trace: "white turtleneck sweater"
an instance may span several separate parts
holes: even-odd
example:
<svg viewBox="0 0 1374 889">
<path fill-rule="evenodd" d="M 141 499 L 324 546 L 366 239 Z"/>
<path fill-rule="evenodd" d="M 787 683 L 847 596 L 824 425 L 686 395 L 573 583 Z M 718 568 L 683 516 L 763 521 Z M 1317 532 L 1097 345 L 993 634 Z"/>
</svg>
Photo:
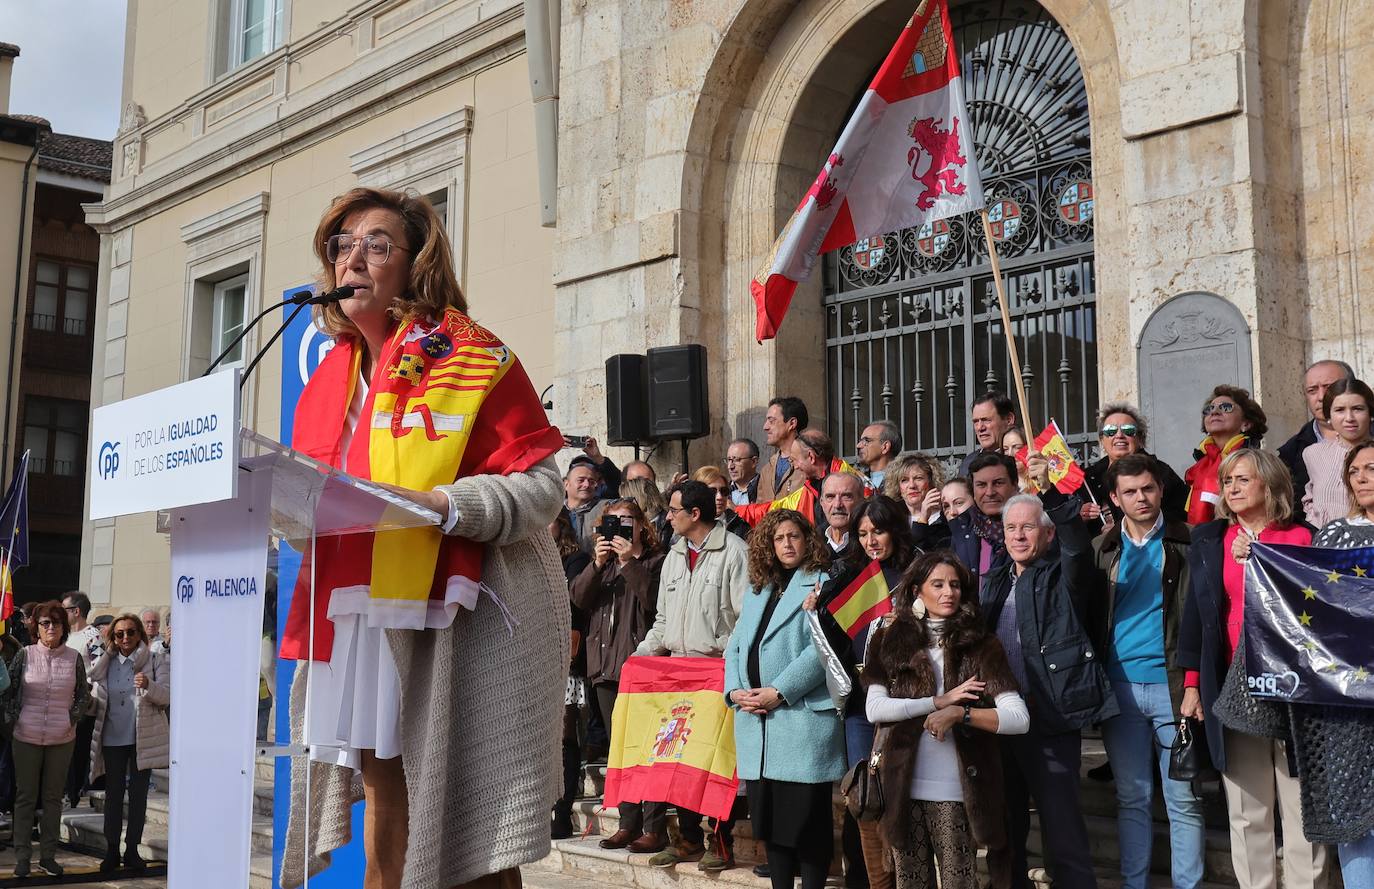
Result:
<svg viewBox="0 0 1374 889">
<path fill-rule="evenodd" d="M 911 799 L 929 801 L 963 801 L 959 762 L 952 732 L 947 732 L 943 740 L 938 740 L 923 730 L 918 744 L 911 790 Z M 866 717 L 872 723 L 894 723 L 924 717 L 935 711 L 934 696 L 921 698 L 891 698 L 885 685 L 869 686 L 866 699 Z M 1023 699 L 1017 692 L 1003 692 L 994 699 L 998 722 L 997 734 L 1023 734 L 1029 729 L 1029 714 Z M 936 684 L 936 697 L 946 691 L 943 671 L 944 649 L 937 644 L 927 649 L 933 668 Z M 927 622 L 933 637 L 937 637 L 944 623 L 933 619 Z"/>
</svg>

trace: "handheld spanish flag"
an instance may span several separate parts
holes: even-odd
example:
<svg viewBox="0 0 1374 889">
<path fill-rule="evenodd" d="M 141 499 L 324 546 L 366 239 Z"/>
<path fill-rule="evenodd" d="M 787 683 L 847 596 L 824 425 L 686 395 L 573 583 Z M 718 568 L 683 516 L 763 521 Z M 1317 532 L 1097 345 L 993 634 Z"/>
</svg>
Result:
<svg viewBox="0 0 1374 889">
<path fill-rule="evenodd" d="M 889 589 L 879 561 L 874 560 L 847 586 L 825 606 L 838 624 L 852 640 L 875 619 L 889 613 L 892 609 Z"/>
<path fill-rule="evenodd" d="M 623 802 L 665 802 L 718 819 L 728 819 L 738 788 L 732 712 L 724 696 L 724 660 L 715 658 L 669 657 L 630 657 L 623 666 L 613 715 L 603 803 L 607 808 Z"/>
<path fill-rule="evenodd" d="M 1085 475 L 1064 438 L 1054 419 L 1034 440 L 1034 446 L 1049 463 L 1049 479 L 1060 492 L 1067 495 L 1076 492 L 1085 482 Z M 1017 454 L 1017 461 L 1025 466 L 1029 449 L 1024 447 Z"/>
</svg>

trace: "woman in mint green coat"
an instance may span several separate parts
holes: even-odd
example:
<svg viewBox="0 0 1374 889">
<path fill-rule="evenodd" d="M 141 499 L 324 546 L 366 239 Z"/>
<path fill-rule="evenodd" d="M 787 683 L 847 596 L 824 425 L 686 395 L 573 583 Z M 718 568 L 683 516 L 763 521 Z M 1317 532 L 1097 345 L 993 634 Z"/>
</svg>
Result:
<svg viewBox="0 0 1374 889">
<path fill-rule="evenodd" d="M 746 597 L 726 651 L 725 692 L 736 713 L 734 720 L 738 774 L 746 783 L 754 836 L 765 843 L 774 889 L 792 889 L 794 872 L 802 874 L 802 889 L 821 889 L 828 873 L 833 843 L 832 783 L 845 773 L 843 721 L 830 697 L 801 605 L 823 580 L 829 549 L 809 521 L 796 511 L 779 509 L 768 512 L 750 535 L 749 570 L 753 592 Z"/>
</svg>

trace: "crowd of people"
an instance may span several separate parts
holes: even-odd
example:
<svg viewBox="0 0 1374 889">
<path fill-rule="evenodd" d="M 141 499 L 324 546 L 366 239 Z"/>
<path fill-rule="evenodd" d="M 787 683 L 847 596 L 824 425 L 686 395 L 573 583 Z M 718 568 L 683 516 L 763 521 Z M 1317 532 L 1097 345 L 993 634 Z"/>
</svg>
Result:
<svg viewBox="0 0 1374 889">
<path fill-rule="evenodd" d="M 565 508 L 552 527 L 568 574 L 574 633 L 565 729 L 565 792 L 552 813 L 552 836 L 569 837 L 581 766 L 604 755 L 621 668 L 630 655 L 723 657 L 742 790 L 735 810 L 707 833 L 699 815 L 678 809 L 678 839 L 669 841 L 665 802 L 623 803 L 618 828 L 599 844 L 649 854 L 654 867 L 693 861 L 705 872 L 734 867 L 732 824 L 747 814 L 768 858 L 756 871 L 779 887 L 820 888 L 832 864 L 834 783 L 859 762 L 877 761 L 886 803 L 879 819 L 845 819 L 842 832 L 847 886 L 975 888 L 980 848 L 992 887 L 1028 887 L 1031 815 L 1039 814 L 1045 864 L 1055 885 L 1077 889 L 1098 884 L 1080 795 L 1084 731 L 1100 733 L 1116 795 L 1122 884 L 1141 889 L 1151 869 L 1155 786 L 1164 798 L 1173 886 L 1190 889 L 1205 879 L 1205 809 L 1196 783 L 1171 777 L 1169 761 L 1183 734 L 1207 750 L 1225 796 L 1234 873 L 1243 889 L 1276 888 L 1280 849 L 1285 887 L 1325 886 L 1336 856 L 1346 887 L 1374 887 L 1374 714 L 1369 709 L 1272 703 L 1249 697 L 1236 675 L 1245 612 L 1244 565 L 1254 541 L 1345 548 L 1374 545 L 1374 393 L 1341 361 L 1319 361 L 1303 377 L 1310 418 L 1280 449 L 1264 449 L 1269 421 L 1246 389 L 1219 384 L 1201 406 L 1195 462 L 1178 473 L 1147 450 L 1148 420 L 1135 405 L 1111 401 L 1096 414 L 1100 458 L 1086 463 L 1084 487 L 1065 495 L 1050 481 L 1051 463 L 1030 445 L 1005 394 L 985 392 L 970 407 L 975 449 L 950 479 L 931 455 L 903 452 L 900 428 L 880 419 L 861 430 L 850 466 L 796 397 L 776 397 L 765 414 L 766 451 L 749 438 L 730 441 L 722 462 L 675 476 L 661 493 L 653 468 L 639 460 L 620 470 L 591 439 L 565 475 Z M 850 637 L 826 606 L 876 562 L 890 592 L 892 610 Z M 1217 714 L 1239 695 L 1245 712 L 1266 715 L 1263 728 L 1224 722 Z M 827 683 L 827 666 L 839 663 L 855 688 L 844 700 Z"/>
<path fill-rule="evenodd" d="M 169 733 L 171 628 L 156 609 L 90 618 L 91 601 L 83 592 L 70 592 L 63 599 L 27 604 L 9 620 L 0 647 L 0 808 L 11 812 L 17 878 L 32 875 L 32 833 L 38 819 L 40 874 L 61 878 L 64 869 L 56 860 L 62 809 L 77 807 L 90 789 L 104 789 L 104 832 L 107 850 L 99 872 L 144 871 L 146 864 L 139 854 L 153 770 L 169 765 Z"/>
</svg>

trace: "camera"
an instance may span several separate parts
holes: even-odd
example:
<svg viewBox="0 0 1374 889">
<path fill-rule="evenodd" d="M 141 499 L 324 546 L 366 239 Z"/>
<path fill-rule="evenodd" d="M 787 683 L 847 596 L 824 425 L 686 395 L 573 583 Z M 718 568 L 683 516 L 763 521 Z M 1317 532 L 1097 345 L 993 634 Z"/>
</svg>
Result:
<svg viewBox="0 0 1374 889">
<path fill-rule="evenodd" d="M 603 516 L 597 528 L 598 537 L 609 540 L 614 537 L 619 537 L 631 541 L 633 532 L 633 521 L 618 515 Z"/>
</svg>

